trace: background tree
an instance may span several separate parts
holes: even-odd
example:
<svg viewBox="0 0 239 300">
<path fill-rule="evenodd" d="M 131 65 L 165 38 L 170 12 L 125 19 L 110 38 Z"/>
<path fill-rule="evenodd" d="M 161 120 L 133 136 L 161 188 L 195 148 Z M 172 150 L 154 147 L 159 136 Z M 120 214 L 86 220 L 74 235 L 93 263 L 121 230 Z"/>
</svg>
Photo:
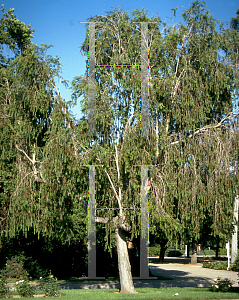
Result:
<svg viewBox="0 0 239 300">
<path fill-rule="evenodd" d="M 15 10 L 10 9 L 1 20 L 0 27 L 3 34 L 1 42 L 3 47 L 8 46 L 15 51 L 15 55 L 8 61 L 5 57 L 0 72 L 1 94 L 1 119 L 0 123 L 1 133 L 0 137 L 1 143 L 0 191 L 1 207 L 1 239 L 7 243 L 9 239 L 17 237 L 22 234 L 27 238 L 27 232 L 32 231 L 40 237 L 53 238 L 63 243 L 68 242 L 73 242 L 82 238 L 86 248 L 86 214 L 79 204 L 79 194 L 72 191 L 77 187 L 77 166 L 74 161 L 75 149 L 72 143 L 73 128 L 70 124 L 72 120 L 68 108 L 69 104 L 62 99 L 60 93 L 55 87 L 55 79 L 60 77 L 60 64 L 58 58 L 54 59 L 46 54 L 47 46 L 38 47 L 29 41 L 33 34 L 30 27 L 21 22 L 11 13 Z M 78 226 L 80 226 L 82 234 L 77 236 Z"/>
<path fill-rule="evenodd" d="M 216 31 L 216 21 L 204 8 L 206 4 L 195 1 L 189 9 L 184 11 L 182 15 L 186 25 L 181 24 L 168 29 L 168 32 L 161 47 L 161 52 L 157 56 L 162 63 L 158 63 L 161 67 L 159 71 L 155 68 L 151 75 L 160 73 L 154 77 L 155 84 L 152 84 L 152 90 L 156 95 L 154 104 L 150 107 L 156 107 L 159 98 L 163 105 L 161 116 L 156 116 L 155 124 L 160 134 L 160 149 L 157 162 L 160 166 L 161 171 L 164 176 L 167 195 L 167 205 L 171 204 L 176 217 L 180 220 L 180 230 L 183 239 L 195 245 L 194 253 L 196 249 L 196 244 L 200 236 L 200 228 L 207 213 L 203 208 L 206 200 L 213 222 L 213 227 L 217 227 L 217 219 L 221 212 L 217 209 L 218 203 L 210 190 L 205 189 L 200 182 L 202 178 L 202 169 L 206 170 L 208 166 L 203 168 L 201 156 L 204 151 L 203 140 L 208 136 L 213 136 L 206 150 L 207 156 L 216 155 L 216 144 L 213 143 L 215 135 L 210 133 L 214 127 L 220 128 L 223 124 L 228 124 L 228 113 L 233 109 L 234 89 L 238 94 L 238 78 L 237 71 L 230 65 L 226 63 L 229 51 L 233 46 L 226 33 L 222 29 L 221 34 Z M 219 205 L 221 209 L 224 207 L 226 199 L 224 194 Z M 231 189 L 229 208 L 232 209 L 233 193 Z M 220 185 L 221 172 L 215 180 L 216 184 Z M 215 162 L 210 159 L 211 167 L 216 168 Z M 225 54 L 221 56 L 217 53 L 223 50 Z M 227 180 L 231 181 L 230 175 Z M 230 216 L 231 211 L 226 214 Z M 207 187 L 208 182 L 204 181 Z"/>
</svg>

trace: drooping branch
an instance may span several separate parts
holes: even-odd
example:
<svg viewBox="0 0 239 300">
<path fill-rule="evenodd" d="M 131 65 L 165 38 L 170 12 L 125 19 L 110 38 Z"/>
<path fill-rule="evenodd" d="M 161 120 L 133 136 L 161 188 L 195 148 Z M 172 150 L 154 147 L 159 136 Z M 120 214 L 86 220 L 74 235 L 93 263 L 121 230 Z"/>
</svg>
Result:
<svg viewBox="0 0 239 300">
<path fill-rule="evenodd" d="M 238 108 L 231 112 L 218 123 L 219 124 L 213 125 L 208 125 L 197 130 L 193 133 L 188 136 L 188 138 L 190 138 L 198 134 L 209 130 L 210 129 L 214 129 L 219 127 L 223 125 L 223 122 L 231 117 L 234 113 L 239 112 L 239 106 Z M 177 144 L 182 140 L 177 140 L 179 141 L 172 142 L 171 145 Z M 170 135 L 169 138 L 171 137 Z"/>
<path fill-rule="evenodd" d="M 118 184 L 120 180 L 119 162 L 118 159 L 117 145 L 115 145 L 116 154 L 115 155 L 115 159 L 117 168 L 118 178 Z M 121 199 L 121 189 L 119 184 L 119 200 L 118 200 L 120 211 L 120 217 L 122 214 Z"/>
</svg>

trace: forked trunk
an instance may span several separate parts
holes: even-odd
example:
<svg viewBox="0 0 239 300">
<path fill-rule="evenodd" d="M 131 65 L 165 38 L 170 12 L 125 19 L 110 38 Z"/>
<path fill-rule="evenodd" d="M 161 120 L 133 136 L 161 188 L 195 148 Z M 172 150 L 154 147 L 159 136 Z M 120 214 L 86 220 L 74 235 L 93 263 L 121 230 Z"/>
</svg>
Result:
<svg viewBox="0 0 239 300">
<path fill-rule="evenodd" d="M 127 246 L 127 244 L 124 231 L 120 228 L 116 228 L 115 231 L 115 237 L 117 249 L 118 259 L 118 264 L 121 288 L 119 292 L 123 294 L 136 293 L 135 289 L 134 288 L 132 277 L 131 268 Z"/>
</svg>

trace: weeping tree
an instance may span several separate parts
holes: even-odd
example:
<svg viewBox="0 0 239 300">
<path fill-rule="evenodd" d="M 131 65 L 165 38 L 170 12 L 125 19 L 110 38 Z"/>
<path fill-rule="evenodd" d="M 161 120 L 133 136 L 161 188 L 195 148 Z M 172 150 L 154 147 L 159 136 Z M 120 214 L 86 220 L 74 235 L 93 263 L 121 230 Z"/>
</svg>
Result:
<svg viewBox="0 0 239 300">
<path fill-rule="evenodd" d="M 73 123 L 69 108 L 70 102 L 66 102 L 61 96 L 54 82 L 61 79 L 61 66 L 58 58 L 54 58 L 46 54 L 48 46 L 43 45 L 39 47 L 30 42 L 32 31 L 23 23 L 17 20 L 10 10 L 1 21 L 0 27 L 3 33 L 2 45 L 13 50 L 13 56 L 10 60 L 4 59 L 5 65 L 0 69 L 1 97 L 1 116 L 0 123 L 1 133 L 0 137 L 1 143 L 0 191 L 1 203 L 1 234 L 2 240 L 17 237 L 19 233 L 23 233 L 27 238 L 27 233 L 30 229 L 39 236 L 57 239 L 63 243 L 76 241 L 78 235 L 86 245 L 86 224 L 87 218 L 82 206 L 79 206 L 79 194 L 75 192 L 78 185 L 79 167 L 75 160 L 76 150 L 73 141 Z M 80 155 L 76 160 L 80 164 Z"/>
<path fill-rule="evenodd" d="M 178 234 L 195 245 L 200 237 L 200 231 L 206 215 L 210 212 L 212 219 L 212 229 L 217 228 L 215 232 L 227 232 L 231 229 L 226 227 L 226 221 L 219 225 L 219 219 L 225 214 L 229 221 L 232 209 L 231 203 L 236 187 L 236 180 L 229 170 L 235 156 L 223 160 L 225 153 L 230 155 L 228 138 L 229 120 L 232 115 L 232 97 L 238 85 L 237 72 L 227 61 L 231 57 L 225 49 L 231 50 L 232 45 L 224 31 L 216 32 L 216 22 L 205 8 L 205 4 L 197 1 L 192 4 L 190 8 L 183 13 L 184 23 L 170 28 L 157 17 L 148 18 L 145 11 L 134 11 L 131 18 L 120 10 L 111 11 L 105 16 L 95 16 L 88 20 L 95 22 L 96 74 L 96 131 L 99 136 L 86 137 L 75 135 L 84 154 L 85 164 L 99 164 L 103 166 L 97 169 L 97 187 L 96 200 L 97 206 L 118 207 L 118 211 L 100 211 L 95 220 L 106 225 L 106 247 L 110 248 L 115 234 L 122 294 L 134 292 L 126 244 L 125 232 L 130 231 L 132 238 L 140 233 L 139 215 L 131 211 L 124 211 L 122 207 L 133 207 L 139 205 L 140 185 L 140 174 L 135 165 L 155 164 L 150 173 L 150 230 L 155 233 L 159 227 L 169 239 Z M 136 66 L 140 64 L 140 27 L 136 22 L 148 22 L 149 50 L 149 77 L 150 81 L 149 102 L 149 123 L 150 133 L 148 137 L 140 137 L 140 103 L 141 81 L 139 69 L 128 67 L 111 67 L 122 64 Z M 83 96 L 80 107 L 85 115 L 77 129 L 79 133 L 86 133 L 89 128 L 86 117 L 88 102 L 88 73 L 83 76 L 75 77 L 72 84 L 73 90 L 73 99 Z M 212 191 L 212 177 L 207 175 L 209 164 L 213 164 L 215 184 Z M 88 28 L 87 35 L 81 49 L 85 55 L 88 50 Z M 224 150 L 218 153 L 218 146 L 224 141 Z M 227 184 L 231 187 L 228 191 L 222 188 Z M 216 154 L 221 163 L 217 167 Z M 220 50 L 224 50 L 224 55 L 220 56 Z M 222 185 L 218 191 L 215 185 Z"/>
<path fill-rule="evenodd" d="M 182 13 L 185 25 L 181 24 L 170 29 L 160 45 L 157 55 L 158 61 L 164 61 L 164 63 L 158 62 L 159 69 L 152 70 L 152 94 L 152 109 L 154 115 L 155 127 L 159 137 L 157 163 L 161 167 L 155 173 L 160 171 L 162 179 L 159 180 L 161 189 L 161 197 L 155 192 L 159 186 L 155 188 L 154 195 L 156 200 L 171 205 L 171 211 L 176 219 L 180 221 L 180 226 L 177 227 L 183 240 L 193 245 L 196 254 L 196 245 L 200 238 L 200 229 L 208 212 L 212 218 L 212 234 L 226 233 L 221 225 L 226 226 L 228 221 L 231 217 L 232 205 L 237 182 L 230 169 L 235 157 L 231 156 L 232 149 L 227 143 L 228 136 L 235 136 L 230 139 L 235 148 L 236 132 L 230 127 L 230 123 L 237 111 L 233 112 L 235 95 L 238 95 L 238 71 L 230 61 L 236 59 L 235 54 L 230 52 L 233 47 L 232 34 L 230 40 L 230 32 L 222 27 L 220 23 L 213 19 L 205 7 L 205 3 L 194 2 L 190 8 Z M 204 175 L 210 163 L 216 184 L 222 186 L 220 193 L 220 200 L 216 198 L 219 192 L 215 186 L 213 190 L 208 188 L 212 182 L 209 176 Z M 225 223 L 217 223 L 227 202 L 226 214 Z M 224 141 L 225 153 L 218 152 L 218 147 Z M 215 140 L 215 134 L 218 130 L 222 135 L 219 140 Z M 163 109 L 155 110 L 157 103 L 161 103 Z M 231 190 L 222 190 L 225 184 L 231 186 Z M 217 22 L 220 26 L 220 32 L 215 31 Z M 217 164 L 221 154 L 220 161 L 221 165 Z M 227 234 L 231 229 L 227 227 Z M 226 152 L 229 157 L 224 157 Z M 221 179 L 223 175 L 225 182 Z M 225 162 L 227 158 L 229 162 Z"/>
<path fill-rule="evenodd" d="M 14 117 L 13 105 L 12 105 L 15 100 L 12 96 L 10 88 L 15 79 L 15 71 L 11 64 L 14 59 L 18 58 L 19 54 L 23 52 L 28 46 L 32 45 L 31 41 L 33 30 L 24 23 L 19 21 L 13 13 L 15 9 L 11 9 L 5 13 L 3 4 L 1 10 L 3 15 L 0 21 L 0 26 L 1 38 L 0 43 L 1 47 L 0 54 L 0 61 L 1 67 L 0 71 L 1 97 L 1 116 L 0 123 L 1 133 L 0 137 L 1 141 L 1 157 L 0 180 L 1 217 L 1 250 L 3 246 L 5 229 L 8 223 L 9 217 L 10 197 L 14 190 L 14 183 L 17 171 L 16 162 L 16 150 L 14 146 L 14 139 L 12 139 L 12 131 L 15 121 L 13 121 Z M 3 50 L 8 50 L 12 54 L 10 58 L 5 56 Z"/>
</svg>

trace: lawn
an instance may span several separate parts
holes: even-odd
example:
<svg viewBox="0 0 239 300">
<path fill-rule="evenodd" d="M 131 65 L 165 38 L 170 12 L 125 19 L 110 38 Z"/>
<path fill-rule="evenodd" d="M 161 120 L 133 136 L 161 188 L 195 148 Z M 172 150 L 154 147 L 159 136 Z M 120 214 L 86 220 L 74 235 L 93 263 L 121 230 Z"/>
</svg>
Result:
<svg viewBox="0 0 239 300">
<path fill-rule="evenodd" d="M 133 294 L 129 295 L 120 294 L 118 289 L 81 289 L 61 290 L 60 293 L 62 296 L 58 298 L 64 300 L 83 300 L 92 299 L 96 300 L 107 299 L 107 300 L 114 299 L 125 299 L 123 300 L 132 299 L 143 299 L 147 300 L 160 299 L 202 299 L 200 300 L 209 299 L 239 299 L 239 288 L 234 288 L 232 292 L 224 293 L 211 292 L 209 288 L 179 288 L 176 287 L 172 288 L 136 288 L 137 294 Z M 47 299 L 58 299 L 55 297 L 47 297 Z M 37 294 L 42 293 L 41 291 L 38 291 Z M 24 297 L 20 299 L 30 299 Z M 16 293 L 11 293 L 16 295 Z"/>
</svg>

